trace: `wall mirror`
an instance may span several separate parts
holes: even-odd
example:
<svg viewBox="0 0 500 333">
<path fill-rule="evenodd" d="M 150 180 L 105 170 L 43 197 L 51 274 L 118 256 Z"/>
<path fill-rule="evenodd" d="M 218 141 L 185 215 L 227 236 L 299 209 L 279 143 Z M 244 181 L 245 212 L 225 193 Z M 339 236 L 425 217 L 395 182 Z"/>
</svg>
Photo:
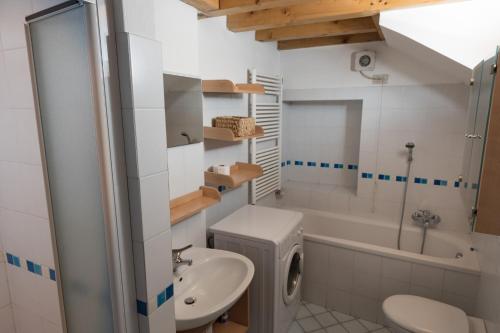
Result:
<svg viewBox="0 0 500 333">
<path fill-rule="evenodd" d="M 198 143 L 203 141 L 203 120 L 202 97 L 202 88 L 201 79 L 185 76 L 170 74 L 163 74 L 166 119 L 167 139 L 167 148 L 191 144 Z"/>
</svg>

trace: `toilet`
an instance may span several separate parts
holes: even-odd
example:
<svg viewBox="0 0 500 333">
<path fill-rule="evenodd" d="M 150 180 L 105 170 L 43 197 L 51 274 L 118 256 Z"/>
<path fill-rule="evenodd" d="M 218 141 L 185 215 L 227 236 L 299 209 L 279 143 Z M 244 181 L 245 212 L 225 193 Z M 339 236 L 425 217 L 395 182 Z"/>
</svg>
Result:
<svg viewBox="0 0 500 333">
<path fill-rule="evenodd" d="M 476 333 L 485 332 L 481 328 L 484 324 L 478 324 L 479 319 L 468 317 L 464 311 L 456 307 L 440 302 L 418 296 L 408 295 L 395 295 L 386 299 L 383 303 L 383 311 L 386 318 L 387 324 L 393 333 Z"/>
</svg>

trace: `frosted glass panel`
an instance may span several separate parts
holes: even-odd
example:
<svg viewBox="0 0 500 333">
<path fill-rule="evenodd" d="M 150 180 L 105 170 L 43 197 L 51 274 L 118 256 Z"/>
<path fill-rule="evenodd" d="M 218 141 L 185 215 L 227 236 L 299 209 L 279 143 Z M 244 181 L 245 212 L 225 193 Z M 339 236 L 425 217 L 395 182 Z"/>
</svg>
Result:
<svg viewBox="0 0 500 333">
<path fill-rule="evenodd" d="M 497 58 L 494 57 L 484 62 L 482 78 L 480 84 L 480 93 L 476 115 L 474 132 L 474 135 L 478 138 L 472 139 L 471 162 L 469 173 L 469 191 L 471 191 L 472 207 L 477 207 L 477 201 L 480 184 L 480 178 L 482 167 L 483 157 L 489 117 L 494 81 L 494 74 L 491 70 L 492 66 L 496 63 Z"/>
<path fill-rule="evenodd" d="M 477 112 L 481 90 L 481 82 L 483 73 L 484 61 L 483 61 L 474 68 L 473 75 L 474 83 L 469 93 L 469 97 L 468 114 L 465 134 L 474 134 L 475 132 L 476 120 Z M 473 164 L 471 159 L 474 141 L 475 140 L 467 139 L 465 141 L 465 147 L 463 160 L 462 173 L 464 180 L 464 185 L 467 184 L 466 186 L 461 186 L 461 190 L 468 214 L 471 214 L 476 202 L 475 191 L 472 190 L 472 186 L 468 185 L 472 182 L 470 178 L 471 165 Z M 477 163 L 481 163 L 478 160 Z"/>
<path fill-rule="evenodd" d="M 92 90 L 89 44 L 86 15 L 95 15 L 93 5 L 87 4 L 68 11 L 30 23 L 30 30 L 39 99 L 40 112 L 53 213 L 64 303 L 68 332 L 75 333 L 106 333 L 113 332 L 113 322 L 106 254 L 105 233 L 96 137 L 96 131 Z"/>
</svg>

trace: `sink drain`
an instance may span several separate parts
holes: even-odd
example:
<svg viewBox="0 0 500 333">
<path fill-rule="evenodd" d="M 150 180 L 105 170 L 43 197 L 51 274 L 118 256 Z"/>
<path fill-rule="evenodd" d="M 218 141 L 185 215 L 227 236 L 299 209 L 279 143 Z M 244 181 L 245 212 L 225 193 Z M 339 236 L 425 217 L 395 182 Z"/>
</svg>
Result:
<svg viewBox="0 0 500 333">
<path fill-rule="evenodd" d="M 196 302 L 196 298 L 192 297 L 189 297 L 185 299 L 184 302 L 187 305 L 191 305 L 195 303 Z"/>
</svg>

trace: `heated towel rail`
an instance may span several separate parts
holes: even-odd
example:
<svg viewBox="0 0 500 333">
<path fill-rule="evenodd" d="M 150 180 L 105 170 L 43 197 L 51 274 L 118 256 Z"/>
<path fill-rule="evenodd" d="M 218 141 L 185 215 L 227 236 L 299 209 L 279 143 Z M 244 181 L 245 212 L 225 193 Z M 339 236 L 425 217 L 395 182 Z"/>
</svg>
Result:
<svg viewBox="0 0 500 333">
<path fill-rule="evenodd" d="M 255 204 L 257 200 L 268 194 L 281 189 L 281 166 L 282 144 L 282 76 L 262 74 L 253 69 L 248 71 L 248 82 L 253 83 L 262 84 L 266 90 L 264 95 L 251 94 L 249 100 L 249 116 L 254 117 L 257 125 L 261 126 L 264 130 L 265 135 L 249 141 L 249 155 L 250 162 L 261 166 L 264 172 L 262 176 L 257 179 L 252 181 L 250 185 L 250 203 Z"/>
</svg>

